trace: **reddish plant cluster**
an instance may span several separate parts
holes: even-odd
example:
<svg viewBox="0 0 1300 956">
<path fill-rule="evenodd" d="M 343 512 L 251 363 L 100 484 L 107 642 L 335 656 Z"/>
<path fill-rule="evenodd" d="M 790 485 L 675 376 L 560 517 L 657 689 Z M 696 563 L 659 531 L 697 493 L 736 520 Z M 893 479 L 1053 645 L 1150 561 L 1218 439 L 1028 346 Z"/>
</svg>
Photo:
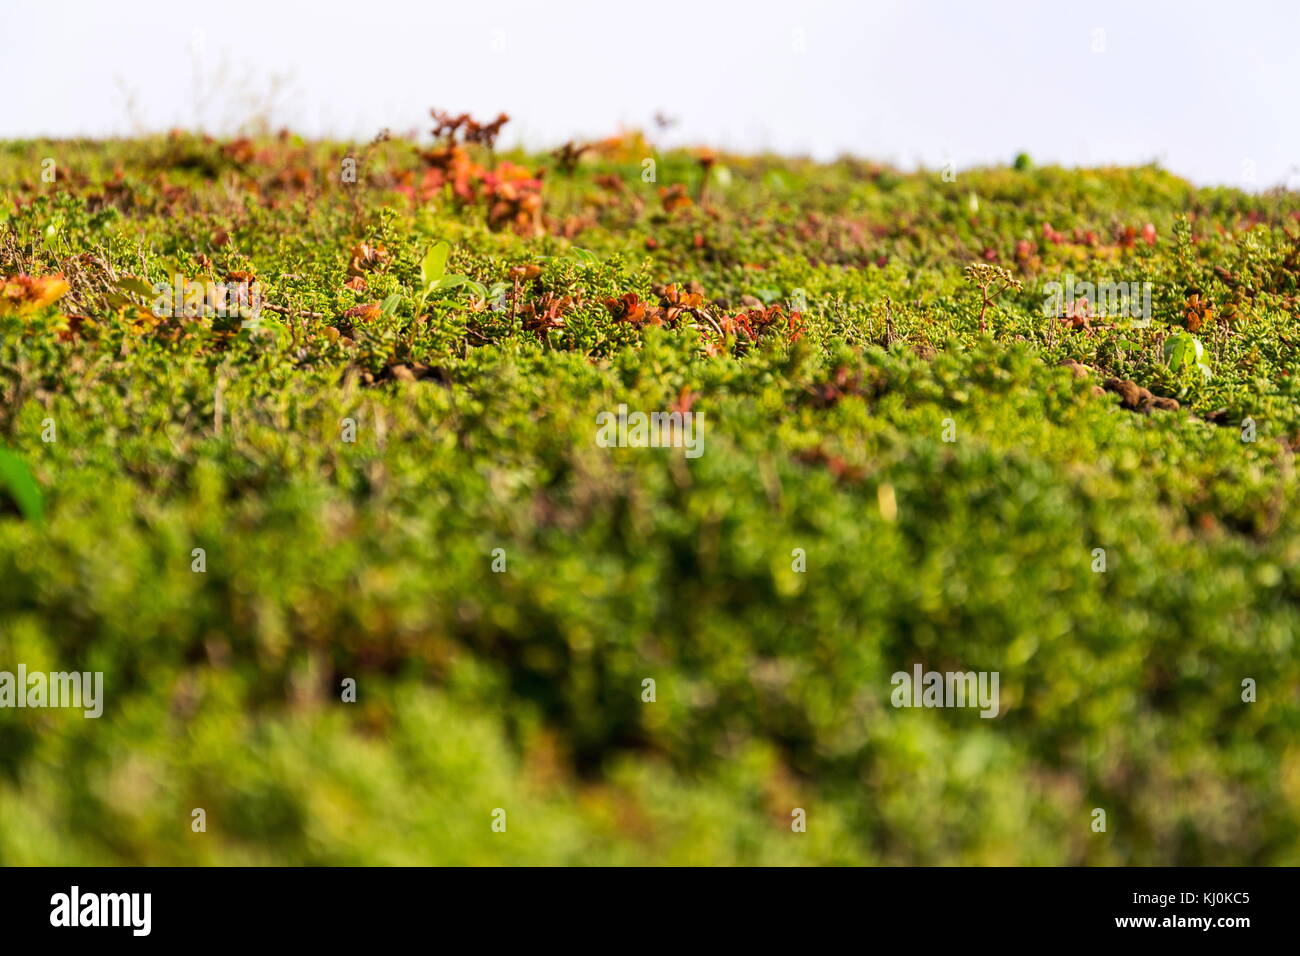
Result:
<svg viewBox="0 0 1300 956">
<path fill-rule="evenodd" d="M 1070 237 L 1056 229 L 1049 223 L 1043 222 L 1043 237 L 1045 241 L 1052 244 L 1073 243 L 1092 247 L 1099 244 L 1099 238 L 1096 232 L 1092 230 L 1082 231 L 1076 229 Z"/>
<path fill-rule="evenodd" d="M 647 324 L 663 324 L 659 321 L 658 309 L 652 305 L 640 301 L 639 296 L 632 292 L 628 292 L 617 298 L 609 297 L 604 300 L 604 305 L 615 321 L 631 323 L 636 326 Z"/>
<path fill-rule="evenodd" d="M 492 150 L 503 126 L 510 120 L 508 114 L 500 113 L 496 119 L 489 123 L 478 123 L 467 113 L 454 116 L 448 112 L 433 109 L 429 111 L 437 125 L 432 131 L 435 138 L 451 143 L 457 141 L 482 145 Z"/>
<path fill-rule="evenodd" d="M 689 413 L 699 397 L 700 396 L 685 385 L 680 388 L 677 398 L 670 405 L 669 411 L 684 414 Z"/>
<path fill-rule="evenodd" d="M 582 293 L 561 296 L 542 289 L 539 279 L 542 269 L 533 263 L 511 267 L 509 272 L 512 287 L 505 297 L 510 304 L 510 319 L 519 318 L 523 329 L 536 335 L 539 340 L 544 342 L 549 330 L 565 328 L 565 314 L 584 304 Z M 470 311 L 481 313 L 489 308 L 488 301 L 481 299 L 471 300 Z M 483 329 L 471 329 L 471 334 L 476 335 L 481 341 L 485 341 Z M 528 283 L 532 285 L 530 299 L 527 287 Z"/>
<path fill-rule="evenodd" d="M 1092 335 L 1092 321 L 1095 317 L 1095 309 L 1085 296 L 1075 301 L 1066 303 L 1064 311 L 1060 317 L 1061 321 L 1067 325 L 1072 331 L 1084 330 L 1087 334 Z"/>
<path fill-rule="evenodd" d="M 440 191 L 446 185 L 450 185 L 455 196 L 466 204 L 475 200 L 475 185 L 484 172 L 483 168 L 474 162 L 465 148 L 454 142 L 420 153 L 426 167 L 418 192 L 419 198 L 426 199 Z M 403 191 L 416 192 L 408 186 Z"/>
<path fill-rule="evenodd" d="M 801 451 L 796 454 L 796 459 L 807 465 L 825 467 L 836 480 L 845 483 L 856 483 L 862 481 L 865 476 L 864 470 L 860 466 L 849 464 L 842 456 L 827 451 L 823 446 L 819 445 L 812 448 Z"/>
<path fill-rule="evenodd" d="M 68 292 L 70 287 L 61 274 L 43 277 L 37 277 L 21 274 L 6 278 L 0 278 L 0 314 L 24 314 L 35 311 L 56 301 Z"/>
<path fill-rule="evenodd" d="M 676 327 L 683 317 L 691 317 L 701 321 L 707 321 L 702 292 L 695 283 L 686 291 L 679 291 L 675 284 L 656 288 L 660 303 L 642 302 L 636 294 L 629 292 L 617 298 L 606 298 L 603 304 L 616 321 L 627 322 L 636 326 L 652 325 Z"/>
<path fill-rule="evenodd" d="M 390 256 L 386 248 L 381 244 L 371 245 L 365 242 L 359 242 L 351 248 L 347 273 L 353 279 L 362 278 L 361 288 L 365 288 L 364 275 L 369 272 L 378 270 L 384 267 L 389 260 Z M 351 288 L 358 289 L 357 285 L 350 285 Z"/>
<path fill-rule="evenodd" d="M 780 305 L 773 304 L 764 309 L 760 308 L 750 309 L 730 317 L 724 316 L 719 319 L 719 324 L 723 333 L 727 335 L 745 336 L 752 342 L 756 342 L 762 337 L 776 331 L 783 331 L 788 341 L 793 343 L 803 335 L 803 320 L 800 312 L 794 311 L 787 315 Z"/>
<path fill-rule="evenodd" d="M 417 184 L 410 181 L 396 188 L 401 192 L 423 201 L 434 198 L 449 186 L 454 197 L 464 205 L 481 204 L 486 206 L 488 225 L 495 230 L 511 228 L 522 236 L 537 235 L 541 230 L 542 189 L 541 172 L 534 173 L 513 163 L 503 162 L 491 170 L 473 161 L 463 147 L 452 144 L 423 154 L 426 166 Z"/>
<path fill-rule="evenodd" d="M 1095 230 L 1074 230 L 1072 234 L 1068 235 L 1055 229 L 1050 223 L 1044 222 L 1042 229 L 1044 241 L 1053 244 L 1071 243 L 1091 247 L 1098 247 L 1102 241 Z M 1117 230 L 1116 241 L 1122 248 L 1134 248 L 1139 238 L 1149 246 L 1156 245 L 1156 231 L 1153 224 L 1147 223 L 1139 230 L 1130 226 Z"/>
<path fill-rule="evenodd" d="M 816 407 L 829 408 L 847 396 L 863 394 L 861 373 L 839 364 L 834 370 L 828 380 L 810 385 L 808 390 Z"/>
<path fill-rule="evenodd" d="M 566 296 L 560 297 L 550 293 L 545 293 L 522 306 L 519 312 L 524 330 L 535 333 L 539 340 L 544 340 L 547 332 L 551 329 L 563 328 L 565 324 L 563 315 L 574 307 L 582 304 L 581 297 Z"/>
<path fill-rule="evenodd" d="M 557 167 L 562 173 L 569 174 L 574 172 L 585 153 L 592 151 L 593 147 L 589 144 L 579 144 L 569 141 L 551 152 L 556 161 Z"/>
<path fill-rule="evenodd" d="M 1184 324 L 1189 331 L 1195 332 L 1214 319 L 1214 311 L 1210 302 L 1199 289 L 1188 289 L 1186 301 L 1184 307 Z"/>
<path fill-rule="evenodd" d="M 417 182 L 412 173 L 397 189 L 421 201 L 432 199 L 449 186 L 453 196 L 464 205 L 481 204 L 486 207 L 488 225 L 495 230 L 509 228 L 524 236 L 536 235 L 542 231 L 542 171 L 533 172 L 510 162 L 502 162 L 490 169 L 475 161 L 464 144 L 475 143 L 491 147 L 508 117 L 502 113 L 494 123 L 479 124 L 465 114 L 456 117 L 434 110 L 433 115 L 438 124 L 433 131 L 441 144 L 420 154 L 426 167 Z"/>
<path fill-rule="evenodd" d="M 626 322 L 638 327 L 648 325 L 678 327 L 685 318 L 706 337 L 712 339 L 707 348 L 711 354 L 720 350 L 722 339 L 731 336 L 743 343 L 753 343 L 775 332 L 783 332 L 790 343 L 797 341 L 803 333 L 803 318 L 798 310 L 787 314 L 780 305 L 749 309 L 733 315 L 721 314 L 716 316 L 704 306 L 703 292 L 697 283 L 692 283 L 684 292 L 675 285 L 655 287 L 659 302 L 643 302 L 637 294 L 630 292 L 616 298 L 606 298 L 603 303 L 615 321 Z"/>
<path fill-rule="evenodd" d="M 1031 241 L 1022 239 L 1017 241 L 1015 248 L 1014 257 L 1016 263 L 1024 272 L 1036 272 L 1041 265 L 1041 259 L 1037 253 L 1037 245 Z"/>
<path fill-rule="evenodd" d="M 680 208 L 688 207 L 693 204 L 685 188 L 681 183 L 659 188 L 658 193 L 665 211 L 671 213 Z"/>
<path fill-rule="evenodd" d="M 358 324 L 369 324 L 378 320 L 382 313 L 381 302 L 370 302 L 357 305 L 346 310 L 340 317 L 340 326 L 342 331 L 350 334 Z"/>
<path fill-rule="evenodd" d="M 246 137 L 241 137 L 223 144 L 220 148 L 221 154 L 237 165 L 247 165 L 254 160 L 256 153 L 252 140 Z"/>
<path fill-rule="evenodd" d="M 1131 249 L 1135 247 L 1139 238 L 1149 246 L 1154 246 L 1156 242 L 1156 231 L 1153 224 L 1147 223 L 1142 228 L 1140 232 L 1134 226 L 1127 226 L 1120 230 L 1117 239 L 1120 246 L 1126 249 Z"/>
<path fill-rule="evenodd" d="M 530 236 L 541 232 L 542 187 L 541 172 L 534 174 L 524 168 L 504 161 L 494 171 L 485 173 L 480 180 L 480 195 L 488 206 L 488 225 L 496 231 L 508 227 L 521 235 Z"/>
</svg>

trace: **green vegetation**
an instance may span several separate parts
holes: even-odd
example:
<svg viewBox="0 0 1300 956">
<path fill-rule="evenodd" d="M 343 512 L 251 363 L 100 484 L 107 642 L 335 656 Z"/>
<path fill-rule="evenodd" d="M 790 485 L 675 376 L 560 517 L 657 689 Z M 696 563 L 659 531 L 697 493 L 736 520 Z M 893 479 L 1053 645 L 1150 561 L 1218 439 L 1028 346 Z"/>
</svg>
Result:
<svg viewBox="0 0 1300 956">
<path fill-rule="evenodd" d="M 0 142 L 0 671 L 103 671 L 104 716 L 67 709 L 0 709 L 0 864 L 323 863 L 667 863 L 1300 864 L 1300 526 L 1297 497 L 1300 196 L 1196 188 L 1156 168 L 1067 171 L 1030 162 L 943 176 L 872 165 L 658 151 L 635 134 L 543 155 L 493 153 L 493 129 L 441 117 L 435 146 L 387 138 L 359 147 L 274 137 L 219 142 L 186 133 L 129 142 Z M 913 668 L 1000 673 L 1001 713 L 891 707 L 891 674 Z M 703 453 L 597 445 L 595 415 L 618 407 L 703 413 Z M 1149 283 L 1150 324 L 1076 302 L 1045 315 L 1048 282 Z M 260 289 L 261 300 L 222 309 L 208 282 Z M 198 314 L 159 315 L 159 287 Z M 791 832 L 793 809 L 807 810 L 807 833 Z"/>
</svg>

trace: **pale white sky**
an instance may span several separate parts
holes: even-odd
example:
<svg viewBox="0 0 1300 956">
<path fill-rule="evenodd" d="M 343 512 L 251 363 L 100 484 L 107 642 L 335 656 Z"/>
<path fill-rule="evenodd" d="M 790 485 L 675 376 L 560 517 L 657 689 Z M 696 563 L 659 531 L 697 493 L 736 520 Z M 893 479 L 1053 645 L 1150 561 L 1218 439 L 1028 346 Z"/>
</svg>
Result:
<svg viewBox="0 0 1300 956">
<path fill-rule="evenodd" d="M 1300 187 L 1300 0 L 1070 2 L 1066 0 L 881 0 L 709 2 L 705 0 L 555 0 L 551 2 L 407 0 L 0 0 L 0 138 L 116 134 L 183 126 L 224 133 L 258 110 L 304 134 L 368 139 L 381 128 L 428 130 L 428 107 L 514 117 L 503 140 L 547 147 L 574 136 L 608 135 L 624 125 L 651 129 L 658 109 L 680 120 L 670 140 L 831 157 L 841 152 L 929 167 L 1008 161 L 1022 149 L 1039 161 L 1074 165 L 1157 162 L 1197 182 L 1264 187 L 1288 181 Z"/>
</svg>

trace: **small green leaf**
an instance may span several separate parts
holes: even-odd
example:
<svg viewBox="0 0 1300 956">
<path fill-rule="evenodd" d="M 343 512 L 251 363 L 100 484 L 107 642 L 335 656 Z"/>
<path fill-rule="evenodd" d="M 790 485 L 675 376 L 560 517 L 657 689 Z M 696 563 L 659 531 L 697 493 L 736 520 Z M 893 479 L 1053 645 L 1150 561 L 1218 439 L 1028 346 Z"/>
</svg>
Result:
<svg viewBox="0 0 1300 956">
<path fill-rule="evenodd" d="M 30 521 L 39 522 L 43 519 L 44 507 L 41 492 L 26 464 L 15 453 L 0 447 L 0 489 L 7 491 L 21 513 Z"/>
<path fill-rule="evenodd" d="M 399 294 L 393 294 L 384 299 L 381 305 L 381 314 L 387 316 L 395 314 L 401 303 L 403 297 Z"/>
<path fill-rule="evenodd" d="M 1192 369 L 1198 370 L 1207 382 L 1213 375 L 1210 361 L 1206 356 L 1204 347 L 1199 339 L 1189 333 L 1179 333 L 1172 336 L 1165 342 L 1164 353 L 1167 366 L 1172 370 L 1179 372 Z"/>
<path fill-rule="evenodd" d="M 1165 342 L 1163 350 L 1167 366 L 1172 369 L 1181 369 L 1197 362 L 1204 348 L 1195 337 L 1187 333 L 1180 333 L 1172 336 Z"/>
<path fill-rule="evenodd" d="M 136 277 L 128 276 L 121 279 L 116 282 L 116 288 L 123 291 L 139 296 L 147 298 L 151 298 L 155 295 L 153 286 L 141 279 Z"/>
<path fill-rule="evenodd" d="M 421 266 L 422 281 L 426 288 L 431 287 L 442 278 L 446 270 L 446 264 L 450 250 L 449 244 L 442 240 L 430 247 L 423 260 Z"/>
<path fill-rule="evenodd" d="M 446 275 L 437 281 L 434 286 L 435 290 L 443 291 L 458 287 L 473 282 L 469 277 L 461 275 Z"/>
</svg>

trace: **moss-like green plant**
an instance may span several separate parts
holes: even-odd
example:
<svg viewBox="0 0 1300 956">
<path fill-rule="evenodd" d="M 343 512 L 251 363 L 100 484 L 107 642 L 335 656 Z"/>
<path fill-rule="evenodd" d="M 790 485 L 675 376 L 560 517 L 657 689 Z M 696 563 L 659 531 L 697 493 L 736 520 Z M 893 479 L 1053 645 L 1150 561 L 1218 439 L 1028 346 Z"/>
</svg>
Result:
<svg viewBox="0 0 1300 956">
<path fill-rule="evenodd" d="M 1300 500 L 1292 460 L 1300 428 L 1295 194 L 1200 189 L 1155 168 L 1074 170 L 1029 165 L 963 171 L 960 191 L 937 176 L 851 159 L 830 163 L 755 157 L 652 150 L 639 135 L 595 142 L 563 176 L 535 174 L 558 160 L 465 141 L 434 150 L 391 136 L 365 146 L 274 138 L 229 142 L 181 134 L 134 141 L 0 142 L 0 667 L 103 672 L 104 715 L 0 706 L 0 864 L 781 863 L 1280 864 L 1300 861 L 1296 731 L 1300 724 Z M 223 282 L 236 273 L 259 281 L 266 311 L 257 327 L 153 315 L 145 292 L 161 281 Z M 891 678 L 915 668 L 1000 674 L 999 712 L 893 707 Z M 1066 281 L 1151 283 L 1151 322 L 1102 315 L 1045 320 L 1036 291 Z M 598 444 L 596 415 L 616 408 L 703 416 L 704 453 Z M 1107 809 L 1111 833 L 1092 832 L 1093 809 Z M 39 178 L 46 156 L 58 157 L 58 181 Z M 699 203 L 679 198 L 710 174 Z"/>
</svg>

